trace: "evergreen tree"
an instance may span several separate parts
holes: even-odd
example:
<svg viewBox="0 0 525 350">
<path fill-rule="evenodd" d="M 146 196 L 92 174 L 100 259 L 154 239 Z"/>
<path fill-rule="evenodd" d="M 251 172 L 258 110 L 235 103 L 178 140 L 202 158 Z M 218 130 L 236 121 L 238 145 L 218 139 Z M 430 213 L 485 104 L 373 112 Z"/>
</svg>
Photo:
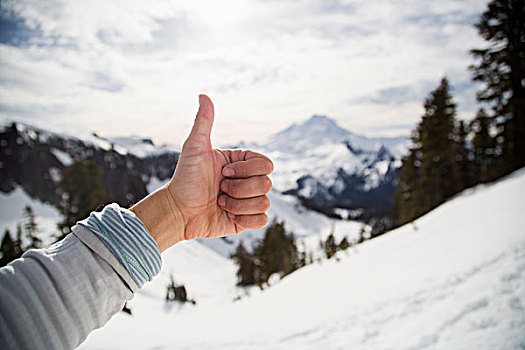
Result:
<svg viewBox="0 0 525 350">
<path fill-rule="evenodd" d="M 257 285 L 261 288 L 269 279 L 272 274 L 277 273 L 282 277 L 305 265 L 307 262 L 308 258 L 313 259 L 304 252 L 299 252 L 293 233 L 287 234 L 283 222 L 274 221 L 268 225 L 263 239 L 255 245 L 252 255 L 249 253 L 241 242 L 237 247 L 236 252 L 230 256 L 238 266 L 237 274 L 238 280 L 238 285 L 242 286 Z"/>
<path fill-rule="evenodd" d="M 79 220 L 88 217 L 91 211 L 95 210 L 98 206 L 106 204 L 111 199 L 104 188 L 102 181 L 102 171 L 98 165 L 92 160 L 79 160 L 64 169 L 62 175 L 62 179 L 59 185 L 62 195 L 62 200 L 59 208 L 64 220 L 57 225 L 63 234 L 58 239 L 62 238 L 70 232 L 70 228 Z"/>
<path fill-rule="evenodd" d="M 360 228 L 360 230 L 358 234 L 358 240 L 357 242 L 358 244 L 363 242 L 368 238 L 367 227 L 364 223 L 363 223 Z"/>
<path fill-rule="evenodd" d="M 400 175 L 396 181 L 396 190 L 393 197 L 393 210 L 396 216 L 396 223 L 400 225 L 407 223 L 415 217 L 421 214 L 421 197 L 417 196 L 417 190 L 419 189 L 420 173 L 419 148 L 412 148 L 406 156 L 402 160 L 402 164 L 400 170 Z M 413 140 L 418 135 L 413 131 L 412 141 L 414 145 L 418 145 L 419 140 Z M 359 243 L 363 241 L 364 239 L 361 234 Z M 362 230 L 366 227 L 363 225 Z"/>
<path fill-rule="evenodd" d="M 237 265 L 238 269 L 236 274 L 238 279 L 237 285 L 242 286 L 247 286 L 256 284 L 256 272 L 260 272 L 258 268 L 254 263 L 254 259 L 250 253 L 246 250 L 241 240 L 238 246 L 235 253 L 231 255 L 231 257 Z"/>
<path fill-rule="evenodd" d="M 338 247 L 335 241 L 334 233 L 330 233 L 329 235 L 324 242 L 321 242 L 321 246 L 324 251 L 326 255 L 327 259 L 331 259 L 336 253 L 338 251 Z"/>
<path fill-rule="evenodd" d="M 458 122 L 457 130 L 456 151 L 456 165 L 458 178 L 457 179 L 458 183 L 457 184 L 456 191 L 458 191 L 469 187 L 474 184 L 472 171 L 471 150 L 467 143 L 467 138 L 470 131 L 467 123 L 462 120 Z"/>
<path fill-rule="evenodd" d="M 379 236 L 391 230 L 394 225 L 392 221 L 389 217 L 381 217 L 377 218 L 374 218 L 372 222 L 372 226 L 370 232 L 370 238 L 374 238 Z"/>
<path fill-rule="evenodd" d="M 178 285 L 175 281 L 173 275 L 170 274 L 170 283 L 167 288 L 167 291 L 165 299 L 168 303 L 168 301 L 172 301 L 189 302 L 196 305 L 196 301 L 194 300 L 189 299 L 187 293 L 186 289 L 184 285 Z"/>
<path fill-rule="evenodd" d="M 440 84 L 425 101 L 424 106 L 425 111 L 420 122 L 412 135 L 413 146 L 407 156 L 403 158 L 400 177 L 398 178 L 394 198 L 394 208 L 396 212 L 396 224 L 400 225 L 409 222 L 434 208 L 471 183 L 469 173 L 470 169 L 468 150 L 466 146 L 466 130 L 464 124 L 456 121 L 456 106 L 452 99 L 448 80 L 443 78 Z M 377 228 L 372 234 L 375 235 L 391 228 L 393 224 L 376 220 Z"/>
<path fill-rule="evenodd" d="M 38 249 L 42 247 L 42 241 L 39 235 L 39 231 L 38 227 L 33 210 L 30 206 L 26 206 L 24 210 L 24 214 L 25 222 L 24 227 L 26 236 L 29 240 L 29 244 L 27 248 L 30 249 Z"/>
<path fill-rule="evenodd" d="M 452 100 L 448 80 L 443 78 L 439 86 L 433 91 L 424 103 L 425 112 L 417 129 L 420 141 L 421 165 L 421 179 L 418 191 L 426 211 L 433 208 L 455 193 L 458 175 L 456 164 L 456 144 L 452 141 L 456 139 L 455 126 L 456 105 Z"/>
<path fill-rule="evenodd" d="M 479 101 L 485 103 L 491 107 L 491 116 L 497 128 L 497 138 L 500 155 L 497 159 L 497 169 L 498 175 L 503 175 L 525 165 L 525 42 L 525 6 L 523 0 L 492 0 L 476 25 L 479 34 L 487 43 L 487 48 L 471 50 L 472 55 L 479 61 L 471 67 L 474 81 L 482 82 L 484 86 L 477 96 Z"/>
<path fill-rule="evenodd" d="M 254 258 L 260 261 L 260 274 L 256 275 L 256 282 L 260 287 L 264 283 L 268 282 L 269 277 L 274 273 L 278 273 L 283 277 L 297 269 L 300 265 L 298 251 L 293 233 L 287 234 L 283 222 L 278 222 L 274 220 L 266 229 L 264 238 L 254 250 Z"/>
<path fill-rule="evenodd" d="M 16 239 L 15 244 L 15 245 L 17 252 L 17 253 L 20 257 L 24 252 L 23 239 L 23 233 L 22 226 L 19 222 L 17 225 Z"/>
<path fill-rule="evenodd" d="M 16 250 L 16 246 L 14 241 L 9 230 L 6 229 L 0 246 L 0 251 L 2 255 L 0 258 L 0 267 L 6 265 L 13 260 L 19 257 L 19 256 Z"/>
<path fill-rule="evenodd" d="M 339 249 L 343 251 L 347 250 L 350 246 L 350 244 L 346 236 L 340 241 L 338 249 Z"/>
<path fill-rule="evenodd" d="M 471 123 L 471 129 L 474 136 L 472 141 L 473 163 L 473 180 L 477 183 L 481 182 L 482 183 L 489 182 L 495 178 L 494 173 L 495 171 L 494 166 L 496 159 L 496 140 L 491 136 L 490 129 L 492 126 L 492 120 L 486 113 L 484 109 L 480 109 L 475 119 Z"/>
</svg>

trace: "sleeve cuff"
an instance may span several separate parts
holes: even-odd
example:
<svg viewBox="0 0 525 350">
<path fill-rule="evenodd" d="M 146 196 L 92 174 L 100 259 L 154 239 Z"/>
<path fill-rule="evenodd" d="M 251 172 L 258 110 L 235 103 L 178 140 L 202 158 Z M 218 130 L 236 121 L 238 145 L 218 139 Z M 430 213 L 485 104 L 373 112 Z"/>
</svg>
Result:
<svg viewBox="0 0 525 350">
<path fill-rule="evenodd" d="M 117 260 L 127 273 L 116 268 L 114 269 L 124 280 L 133 292 L 159 273 L 162 263 L 159 248 L 139 218 L 132 212 L 113 203 L 107 206 L 100 212 L 92 212 L 88 218 L 78 222 L 72 229 L 76 236 L 89 247 L 103 257 L 107 256 L 107 250 L 105 255 L 99 254 L 107 248 L 114 256 L 106 259 L 113 267 Z M 95 234 L 99 241 L 90 236 L 86 229 Z"/>
</svg>

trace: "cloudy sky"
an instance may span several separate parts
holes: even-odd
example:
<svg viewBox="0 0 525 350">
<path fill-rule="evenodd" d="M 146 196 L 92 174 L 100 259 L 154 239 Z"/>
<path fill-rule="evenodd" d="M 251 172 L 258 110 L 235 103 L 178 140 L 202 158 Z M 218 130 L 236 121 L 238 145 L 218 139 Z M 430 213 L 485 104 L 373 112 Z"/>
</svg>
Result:
<svg viewBox="0 0 525 350">
<path fill-rule="evenodd" d="M 486 7 L 486 0 L 397 0 L 156 0 L 140 1 L 118 0 L 0 0 L 0 118 L 21 121 L 56 130 L 75 132 L 95 131 L 104 136 L 133 134 L 151 138 L 157 142 L 180 146 L 191 127 L 199 93 L 208 93 L 216 105 L 216 120 L 213 138 L 217 146 L 261 140 L 294 122 L 300 122 L 315 114 L 327 115 L 349 130 L 371 136 L 408 134 L 421 115 L 423 100 L 445 74 L 453 86 L 461 118 L 470 118 L 475 112 L 475 92 L 478 86 L 472 83 L 467 68 L 473 61 L 467 50 L 484 45 L 472 26 Z"/>
</svg>

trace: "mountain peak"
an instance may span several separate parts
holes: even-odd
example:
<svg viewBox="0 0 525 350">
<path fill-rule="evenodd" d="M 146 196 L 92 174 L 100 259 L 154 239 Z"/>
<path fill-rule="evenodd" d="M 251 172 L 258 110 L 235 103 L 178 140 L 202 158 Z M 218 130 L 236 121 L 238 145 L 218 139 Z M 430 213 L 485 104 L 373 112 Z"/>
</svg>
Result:
<svg viewBox="0 0 525 350">
<path fill-rule="evenodd" d="M 338 126 L 334 120 L 322 115 L 313 115 L 311 118 L 299 124 L 294 124 L 272 137 L 266 145 L 273 149 L 286 149 L 290 151 L 300 151 L 314 147 L 319 144 L 332 143 L 336 143 L 348 138 L 352 133 Z"/>
<path fill-rule="evenodd" d="M 339 129 L 343 130 L 337 125 L 336 121 L 326 116 L 322 115 L 314 115 L 304 122 L 300 124 L 299 125 L 299 126 L 312 127 L 319 127 L 326 128 Z"/>
<path fill-rule="evenodd" d="M 305 123 L 330 123 L 335 124 L 335 120 L 331 119 L 324 115 L 314 115 L 308 119 Z"/>
</svg>

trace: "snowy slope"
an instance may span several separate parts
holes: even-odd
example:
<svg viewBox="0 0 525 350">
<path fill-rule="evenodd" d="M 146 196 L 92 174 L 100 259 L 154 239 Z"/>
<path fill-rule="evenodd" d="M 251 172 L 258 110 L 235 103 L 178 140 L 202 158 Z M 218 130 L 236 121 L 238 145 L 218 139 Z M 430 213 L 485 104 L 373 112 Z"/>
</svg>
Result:
<svg viewBox="0 0 525 350">
<path fill-rule="evenodd" d="M 318 245 L 319 237 L 323 239 L 333 231 L 337 239 L 341 239 L 345 236 L 351 239 L 356 239 L 362 224 L 354 221 L 341 220 L 330 218 L 317 212 L 304 207 L 296 197 L 289 195 L 284 195 L 276 191 L 272 190 L 268 195 L 271 204 L 267 214 L 271 223 L 273 220 L 284 221 L 286 230 L 290 233 L 293 233 L 295 237 L 304 242 L 308 250 L 312 251 L 316 249 Z M 234 252 L 241 240 L 247 248 L 251 247 L 256 242 L 264 237 L 265 228 L 258 230 L 250 230 L 246 231 L 241 235 L 236 235 L 225 238 L 211 239 L 202 239 L 198 241 L 223 256 L 228 257 Z M 148 186 L 148 190 L 152 192 L 167 183 L 167 181 L 160 181 L 153 179 Z M 313 238 L 305 239 L 312 236 Z"/>
<path fill-rule="evenodd" d="M 26 206 L 30 206 L 35 214 L 36 222 L 38 226 L 39 236 L 42 240 L 43 245 L 46 246 L 57 240 L 54 238 L 58 233 L 57 223 L 61 220 L 61 215 L 56 208 L 48 204 L 32 198 L 21 188 L 19 187 L 7 194 L 0 192 L 0 239 L 2 238 L 6 230 L 9 230 L 13 238 L 16 238 L 17 225 L 25 222 L 23 213 Z M 22 242 L 25 244 L 29 242 Z"/>
<path fill-rule="evenodd" d="M 236 302 L 231 302 L 232 289 L 231 266 L 219 256 L 192 242 L 174 248 L 164 255 L 164 272 L 172 266 L 188 279 L 187 287 L 191 295 L 199 295 L 197 306 L 166 306 L 160 298 L 153 300 L 150 296 L 163 294 L 166 283 L 153 282 L 138 294 L 132 304 L 134 315 L 117 314 L 104 328 L 93 333 L 81 349 L 170 349 L 174 348 L 195 349 L 418 349 L 517 349 L 525 346 L 525 218 L 522 211 L 525 206 L 525 169 L 495 184 L 468 190 L 415 222 L 361 245 L 355 250 L 339 256 L 340 261 L 332 260 L 308 266 L 294 273 L 265 291 Z"/>
</svg>

